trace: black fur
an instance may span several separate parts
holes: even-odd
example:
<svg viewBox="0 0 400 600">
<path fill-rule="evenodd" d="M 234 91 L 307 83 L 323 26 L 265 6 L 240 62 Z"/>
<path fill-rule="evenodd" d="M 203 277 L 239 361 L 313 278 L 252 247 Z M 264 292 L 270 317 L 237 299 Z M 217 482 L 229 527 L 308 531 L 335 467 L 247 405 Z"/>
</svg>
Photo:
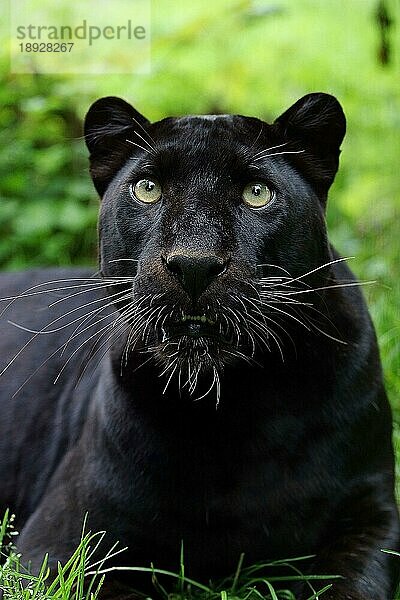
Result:
<svg viewBox="0 0 400 600">
<path fill-rule="evenodd" d="M 66 559 L 77 544 L 85 511 L 92 531 L 107 529 L 107 542 L 119 541 L 130 548 L 118 562 L 177 570 L 182 539 L 188 575 L 205 580 L 230 574 L 243 551 L 247 562 L 315 553 L 309 572 L 342 574 L 343 578 L 324 596 L 328 600 L 388 600 L 393 597 L 399 566 L 382 548 L 399 549 L 399 519 L 395 501 L 390 409 L 385 395 L 375 334 L 359 287 L 340 285 L 355 281 L 351 272 L 328 242 L 324 216 L 327 193 L 338 167 L 339 149 L 345 130 L 345 119 L 338 101 L 325 93 L 304 96 L 270 126 L 253 117 L 231 116 L 168 118 L 152 124 L 120 98 L 98 99 L 86 117 L 85 130 L 94 185 L 102 197 L 99 225 L 100 270 L 102 278 L 133 277 L 108 289 L 108 294 L 124 290 L 128 295 L 108 307 L 110 321 L 137 301 L 144 310 L 156 309 L 143 336 L 138 337 L 124 356 L 129 328 L 118 329 L 85 370 L 86 347 L 79 344 L 106 324 L 106 318 L 81 335 L 71 335 L 79 322 L 52 334 L 38 334 L 0 378 L 0 509 L 10 506 L 21 530 L 19 549 L 36 569 L 47 550 L 53 564 Z M 27 297 L 13 302 L 3 316 L 0 357 L 4 367 L 32 335 L 6 323 L 7 319 L 31 329 L 54 329 L 108 301 L 101 288 L 69 297 L 75 289 L 37 295 L 33 293 L 69 285 L 60 283 L 37 288 Z M 90 277 L 88 271 L 52 271 L 3 275 L 2 297 L 12 297 L 43 281 Z M 146 205 L 132 197 L 129 186 L 142 178 L 157 179 L 162 185 L 162 200 Z M 243 187 L 254 180 L 266 183 L 275 196 L 264 208 L 251 208 L 242 201 Z M 160 376 L 171 360 L 171 349 L 177 349 L 182 380 L 180 391 L 177 371 L 163 392 L 172 368 Z M 209 316 L 217 325 L 180 321 L 182 314 Z M 66 353 L 55 352 L 71 336 Z M 199 365 L 197 381 L 187 368 Z M 128 583 L 140 588 L 141 582 L 133 576 Z M 52 383 L 66 363 L 56 386 Z M 286 299 L 302 304 L 276 303 Z M 31 379 L 10 399 L 30 375 Z M 43 360 L 53 357 L 36 372 Z"/>
</svg>

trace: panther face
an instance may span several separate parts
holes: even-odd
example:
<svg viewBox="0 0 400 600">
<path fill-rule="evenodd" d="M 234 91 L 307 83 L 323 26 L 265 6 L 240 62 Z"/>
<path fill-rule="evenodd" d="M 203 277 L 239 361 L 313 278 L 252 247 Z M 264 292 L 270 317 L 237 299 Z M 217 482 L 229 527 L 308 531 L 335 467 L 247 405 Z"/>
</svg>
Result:
<svg viewBox="0 0 400 600">
<path fill-rule="evenodd" d="M 200 390 L 218 387 L 219 375 L 226 365 L 239 360 L 260 361 L 265 352 L 282 352 L 293 325 L 310 326 L 306 307 L 313 304 L 310 291 L 325 283 L 330 274 L 329 263 L 332 259 L 326 233 L 324 214 L 327 192 L 338 167 L 339 147 L 345 133 L 345 120 L 341 107 L 333 97 L 325 94 L 311 94 L 301 99 L 271 125 L 254 118 L 234 115 L 196 116 L 169 118 L 151 124 L 126 102 L 117 98 L 104 98 L 94 103 L 86 116 L 85 133 L 90 155 L 92 179 L 102 199 L 99 226 L 100 262 L 102 275 L 126 283 L 113 298 L 129 328 L 126 356 L 134 349 L 150 353 L 169 382 L 176 375 L 192 395 L 201 379 L 208 378 L 210 385 Z"/>
</svg>

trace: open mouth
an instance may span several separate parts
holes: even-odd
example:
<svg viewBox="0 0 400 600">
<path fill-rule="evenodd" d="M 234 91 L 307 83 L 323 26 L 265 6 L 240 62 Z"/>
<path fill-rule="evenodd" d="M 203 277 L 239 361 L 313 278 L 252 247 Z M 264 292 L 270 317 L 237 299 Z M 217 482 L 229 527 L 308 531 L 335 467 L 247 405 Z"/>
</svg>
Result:
<svg viewBox="0 0 400 600">
<path fill-rule="evenodd" d="M 169 323 L 165 323 L 162 327 L 162 340 L 163 342 L 184 336 L 190 337 L 195 339 L 204 337 L 217 339 L 219 340 L 223 339 L 220 330 L 219 324 L 213 319 L 203 314 L 194 315 L 188 314 L 183 314 L 179 320 Z"/>
</svg>

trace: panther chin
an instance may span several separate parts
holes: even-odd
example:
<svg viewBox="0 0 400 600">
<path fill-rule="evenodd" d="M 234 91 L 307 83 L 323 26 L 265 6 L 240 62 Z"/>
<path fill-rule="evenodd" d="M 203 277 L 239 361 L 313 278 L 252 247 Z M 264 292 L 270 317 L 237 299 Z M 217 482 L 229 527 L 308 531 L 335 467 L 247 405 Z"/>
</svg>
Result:
<svg viewBox="0 0 400 600">
<path fill-rule="evenodd" d="M 179 318 L 164 323 L 157 333 L 157 343 L 148 349 L 153 355 L 156 362 L 160 367 L 161 376 L 165 377 L 164 394 L 171 385 L 177 384 L 181 395 L 189 395 L 195 401 L 211 395 L 219 402 L 220 388 L 220 377 L 226 365 L 235 361 L 242 356 L 234 342 L 233 336 L 223 328 L 217 316 L 212 317 L 202 314 L 182 314 Z"/>
</svg>

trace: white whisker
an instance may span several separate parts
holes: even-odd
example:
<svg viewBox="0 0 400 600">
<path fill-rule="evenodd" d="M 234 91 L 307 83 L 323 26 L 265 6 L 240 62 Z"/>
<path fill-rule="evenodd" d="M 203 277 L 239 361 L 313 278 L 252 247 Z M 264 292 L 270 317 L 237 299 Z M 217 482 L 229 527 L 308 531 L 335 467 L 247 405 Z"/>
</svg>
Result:
<svg viewBox="0 0 400 600">
<path fill-rule="evenodd" d="M 265 160 L 265 159 L 270 158 L 276 156 L 291 154 L 296 154 L 303 153 L 306 151 L 304 150 L 300 150 L 296 151 L 285 151 L 262 155 L 252 160 L 256 161 Z M 250 166 L 254 166 L 251 163 Z"/>
<path fill-rule="evenodd" d="M 156 152 L 156 148 L 147 140 L 140 134 L 135 130 L 134 133 L 136 135 L 149 147 L 153 154 L 154 153 Z"/>
<path fill-rule="evenodd" d="M 288 145 L 289 142 L 285 142 L 285 143 L 280 144 L 269 147 L 262 150 L 253 155 L 252 159 L 253 159 L 261 154 L 263 154 L 271 150 L 275 150 L 274 149 L 283 147 L 287 145 Z"/>
<path fill-rule="evenodd" d="M 139 148 L 145 152 L 149 154 L 153 153 L 148 149 L 139 144 L 128 139 L 126 139 L 126 143 L 127 142 L 130 144 Z"/>
</svg>

